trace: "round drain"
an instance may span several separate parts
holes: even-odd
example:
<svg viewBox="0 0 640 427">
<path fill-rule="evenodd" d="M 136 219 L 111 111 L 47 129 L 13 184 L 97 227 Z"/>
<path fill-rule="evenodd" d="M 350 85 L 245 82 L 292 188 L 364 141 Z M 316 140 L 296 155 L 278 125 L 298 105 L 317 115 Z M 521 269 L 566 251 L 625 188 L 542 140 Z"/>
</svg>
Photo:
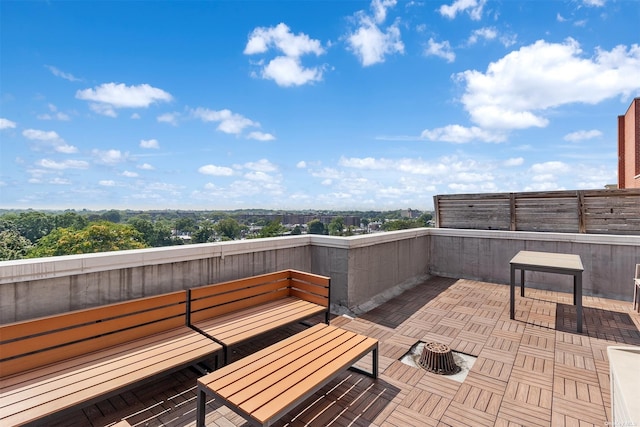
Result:
<svg viewBox="0 0 640 427">
<path fill-rule="evenodd" d="M 452 352 L 448 345 L 434 342 L 430 342 L 425 344 L 424 348 L 420 357 L 418 364 L 423 368 L 430 372 L 442 375 L 451 375 L 460 372 L 460 367 L 455 364 Z"/>
</svg>

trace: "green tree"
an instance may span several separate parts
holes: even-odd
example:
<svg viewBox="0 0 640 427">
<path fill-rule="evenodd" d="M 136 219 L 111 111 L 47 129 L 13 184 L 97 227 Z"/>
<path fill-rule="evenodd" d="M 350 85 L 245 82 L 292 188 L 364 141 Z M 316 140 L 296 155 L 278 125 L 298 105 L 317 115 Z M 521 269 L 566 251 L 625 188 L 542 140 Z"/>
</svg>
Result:
<svg viewBox="0 0 640 427">
<path fill-rule="evenodd" d="M 421 225 L 419 226 L 424 227 L 428 227 L 428 222 L 432 220 L 433 219 L 433 215 L 430 213 L 424 213 L 420 215 L 420 216 L 417 220 Z"/>
<path fill-rule="evenodd" d="M 391 231 L 421 227 L 421 224 L 415 220 L 404 218 L 402 219 L 392 220 L 384 222 L 381 227 L 385 231 Z"/>
<path fill-rule="evenodd" d="M 62 214 L 55 215 L 55 228 L 72 228 L 81 229 L 87 226 L 89 222 L 86 216 L 83 216 L 71 211 L 67 211 Z"/>
<path fill-rule="evenodd" d="M 217 234 L 222 237 L 223 240 L 235 240 L 240 238 L 242 234 L 242 229 L 238 221 L 232 218 L 225 218 L 220 220 L 214 225 L 214 229 Z"/>
<path fill-rule="evenodd" d="M 300 225 L 295 225 L 295 226 L 291 232 L 291 235 L 301 235 L 302 233 L 302 231 Z"/>
<path fill-rule="evenodd" d="M 120 223 L 121 219 L 121 214 L 119 211 L 115 210 L 109 210 L 101 215 L 101 219 L 105 221 L 108 221 L 114 223 Z"/>
<path fill-rule="evenodd" d="M 53 215 L 35 211 L 21 212 L 14 220 L 17 230 L 22 236 L 34 243 L 36 243 L 39 239 L 48 234 L 54 229 L 56 228 L 55 223 L 55 218 Z"/>
<path fill-rule="evenodd" d="M 25 257 L 32 245 L 31 241 L 22 236 L 17 230 L 4 230 L 0 232 L 0 261 L 21 259 Z"/>
<path fill-rule="evenodd" d="M 279 220 L 274 220 L 270 222 L 259 231 L 258 236 L 262 238 L 269 237 L 274 237 L 281 236 L 286 230 Z"/>
<path fill-rule="evenodd" d="M 333 218 L 329 224 L 329 233 L 330 235 L 339 236 L 343 235 L 344 230 L 345 228 L 344 219 L 342 216 L 338 216 L 334 218 Z"/>
<path fill-rule="evenodd" d="M 176 234 L 179 235 L 182 233 L 193 233 L 196 229 L 196 224 L 194 219 L 189 217 L 185 217 L 175 220 L 175 226 Z"/>
<path fill-rule="evenodd" d="M 142 248 L 146 247 L 142 234 L 129 225 L 116 224 L 106 221 L 92 223 L 80 230 L 72 228 L 58 228 L 40 239 L 37 243 L 28 253 L 28 258 L 88 253 L 103 252 Z"/>
<path fill-rule="evenodd" d="M 192 235 L 192 243 L 203 243 L 210 242 L 215 235 L 215 231 L 213 226 L 208 223 L 201 224 L 196 231 Z"/>
<path fill-rule="evenodd" d="M 322 235 L 325 234 L 325 227 L 323 223 L 319 220 L 318 219 L 314 219 L 307 224 L 308 233 L 311 234 L 318 234 Z"/>
</svg>

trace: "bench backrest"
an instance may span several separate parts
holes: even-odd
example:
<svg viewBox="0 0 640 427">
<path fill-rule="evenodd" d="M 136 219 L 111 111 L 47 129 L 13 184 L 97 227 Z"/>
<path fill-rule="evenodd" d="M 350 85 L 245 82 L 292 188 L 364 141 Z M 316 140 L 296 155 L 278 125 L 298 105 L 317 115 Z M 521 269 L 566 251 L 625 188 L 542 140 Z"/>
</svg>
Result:
<svg viewBox="0 0 640 427">
<path fill-rule="evenodd" d="M 276 272 L 189 289 L 189 324 L 196 322 L 271 301 L 292 296 L 329 308 L 330 294 L 330 278 L 322 276 L 295 270 L 285 270 Z"/>
<path fill-rule="evenodd" d="M 83 354 L 186 325 L 187 291 L 179 291 L 152 297 L 149 297 L 25 321 L 0 326 L 0 377 L 42 366 Z"/>
</svg>

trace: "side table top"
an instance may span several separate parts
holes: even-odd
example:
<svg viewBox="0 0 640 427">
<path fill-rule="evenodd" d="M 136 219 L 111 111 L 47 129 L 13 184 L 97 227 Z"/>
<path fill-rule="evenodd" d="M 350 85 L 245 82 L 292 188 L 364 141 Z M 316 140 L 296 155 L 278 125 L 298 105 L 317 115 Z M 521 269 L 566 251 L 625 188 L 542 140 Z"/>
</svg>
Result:
<svg viewBox="0 0 640 427">
<path fill-rule="evenodd" d="M 541 266 L 566 270 L 584 271 L 584 269 L 580 256 L 575 254 L 558 253 L 548 252 L 520 251 L 511 259 L 510 264 L 514 264 L 526 266 Z"/>
</svg>

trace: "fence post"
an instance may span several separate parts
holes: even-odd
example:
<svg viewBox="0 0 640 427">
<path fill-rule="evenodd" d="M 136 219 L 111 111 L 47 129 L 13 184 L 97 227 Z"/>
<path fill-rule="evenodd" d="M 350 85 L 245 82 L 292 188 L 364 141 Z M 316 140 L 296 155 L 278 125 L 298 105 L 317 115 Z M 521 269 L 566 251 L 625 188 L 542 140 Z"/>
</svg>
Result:
<svg viewBox="0 0 640 427">
<path fill-rule="evenodd" d="M 510 193 L 510 231 L 516 231 L 517 228 L 516 223 L 516 205 L 515 200 L 516 198 L 515 193 Z"/>
<path fill-rule="evenodd" d="M 440 196 L 438 195 L 434 195 L 434 206 L 435 222 L 435 226 L 436 228 L 440 228 L 440 219 L 439 204 Z"/>
<path fill-rule="evenodd" d="M 585 211 L 584 198 L 584 191 L 580 190 L 577 190 L 578 206 L 578 223 L 579 233 L 586 233 L 585 214 L 584 209 Z"/>
</svg>

